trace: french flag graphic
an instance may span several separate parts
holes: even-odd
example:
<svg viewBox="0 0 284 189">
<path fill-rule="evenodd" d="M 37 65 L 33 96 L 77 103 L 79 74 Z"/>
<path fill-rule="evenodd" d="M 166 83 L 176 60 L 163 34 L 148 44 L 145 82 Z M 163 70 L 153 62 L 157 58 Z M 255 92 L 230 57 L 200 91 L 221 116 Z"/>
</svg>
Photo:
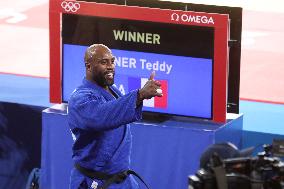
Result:
<svg viewBox="0 0 284 189">
<path fill-rule="evenodd" d="M 168 102 L 168 84 L 167 80 L 155 80 L 158 81 L 161 83 L 161 88 L 163 92 L 163 96 L 161 97 L 156 97 L 149 99 L 143 101 L 143 106 L 147 107 L 162 108 L 167 108 Z M 129 91 L 142 88 L 148 80 L 148 78 L 141 78 L 129 77 L 128 80 L 128 91 Z"/>
</svg>

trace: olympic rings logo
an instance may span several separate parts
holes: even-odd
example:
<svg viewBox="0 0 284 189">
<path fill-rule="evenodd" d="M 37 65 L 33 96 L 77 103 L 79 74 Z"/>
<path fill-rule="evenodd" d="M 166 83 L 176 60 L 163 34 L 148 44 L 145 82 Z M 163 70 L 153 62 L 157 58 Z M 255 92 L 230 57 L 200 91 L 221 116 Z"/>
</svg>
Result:
<svg viewBox="0 0 284 189">
<path fill-rule="evenodd" d="M 78 2 L 74 3 L 75 2 L 68 2 L 64 1 L 61 3 L 61 7 L 67 12 L 74 12 L 78 11 L 79 7 L 80 9 L 80 4 Z"/>
</svg>

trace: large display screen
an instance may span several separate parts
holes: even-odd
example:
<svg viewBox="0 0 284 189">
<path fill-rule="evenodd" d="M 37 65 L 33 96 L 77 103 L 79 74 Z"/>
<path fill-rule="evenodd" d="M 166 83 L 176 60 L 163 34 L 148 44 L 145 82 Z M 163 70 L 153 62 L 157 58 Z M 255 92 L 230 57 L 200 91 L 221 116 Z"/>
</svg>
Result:
<svg viewBox="0 0 284 189">
<path fill-rule="evenodd" d="M 142 21 L 122 19 L 117 19 L 89 16 L 63 14 L 62 48 L 62 68 L 63 72 L 62 77 L 62 93 L 63 101 L 67 102 L 72 92 L 81 82 L 85 74 L 84 59 L 84 54 L 87 47 L 92 44 L 97 43 L 102 43 L 110 47 L 115 58 L 116 69 L 115 82 L 116 87 L 124 94 L 132 90 L 142 87 L 148 79 L 151 72 L 155 69 L 156 75 L 155 79 L 162 83 L 163 97 L 157 97 L 144 101 L 143 106 L 144 111 L 204 118 L 212 119 L 212 103 L 214 40 L 214 28 L 209 27 L 193 26 Z"/>
</svg>

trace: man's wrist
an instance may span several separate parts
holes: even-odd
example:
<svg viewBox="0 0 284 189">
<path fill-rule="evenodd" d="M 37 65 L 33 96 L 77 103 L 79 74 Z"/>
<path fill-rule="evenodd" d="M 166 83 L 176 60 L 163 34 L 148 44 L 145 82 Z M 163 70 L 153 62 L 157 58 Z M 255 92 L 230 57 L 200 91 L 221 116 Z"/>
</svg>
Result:
<svg viewBox="0 0 284 189">
<path fill-rule="evenodd" d="M 136 105 L 139 106 L 143 101 L 144 100 L 143 95 L 140 88 L 139 90 L 138 88 L 137 94 L 137 98 Z"/>
</svg>

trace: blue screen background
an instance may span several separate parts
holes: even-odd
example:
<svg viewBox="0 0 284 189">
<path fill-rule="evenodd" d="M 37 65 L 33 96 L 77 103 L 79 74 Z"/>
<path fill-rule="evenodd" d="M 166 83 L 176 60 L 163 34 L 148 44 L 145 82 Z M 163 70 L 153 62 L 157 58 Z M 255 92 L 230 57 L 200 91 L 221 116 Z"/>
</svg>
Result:
<svg viewBox="0 0 284 189">
<path fill-rule="evenodd" d="M 144 78 L 148 78 L 151 73 L 150 67 L 146 68 L 146 62 L 150 62 L 147 66 L 157 62 L 161 64 L 165 62 L 171 69 L 170 71 L 166 69 L 164 70 L 165 66 L 161 66 L 162 70 L 156 70 L 155 80 L 167 80 L 168 84 L 168 104 L 166 109 L 157 108 L 143 107 L 143 111 L 147 111 L 163 113 L 179 115 L 206 118 L 211 118 L 212 104 L 212 82 L 213 64 L 212 59 L 199 58 L 149 53 L 112 49 L 111 50 L 117 61 L 122 59 L 124 56 L 124 64 L 116 64 L 115 85 L 124 93 L 128 93 L 128 77 Z M 73 90 L 82 83 L 81 82 L 85 75 L 84 54 L 87 47 L 85 46 L 64 44 L 63 49 L 63 71 L 62 82 L 63 86 L 62 90 L 63 96 L 63 101 L 67 102 Z M 128 63 L 130 58 L 132 62 L 135 62 L 131 68 Z"/>
</svg>

